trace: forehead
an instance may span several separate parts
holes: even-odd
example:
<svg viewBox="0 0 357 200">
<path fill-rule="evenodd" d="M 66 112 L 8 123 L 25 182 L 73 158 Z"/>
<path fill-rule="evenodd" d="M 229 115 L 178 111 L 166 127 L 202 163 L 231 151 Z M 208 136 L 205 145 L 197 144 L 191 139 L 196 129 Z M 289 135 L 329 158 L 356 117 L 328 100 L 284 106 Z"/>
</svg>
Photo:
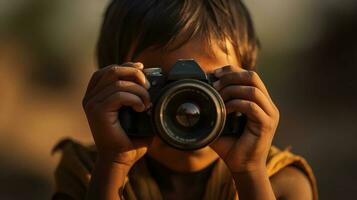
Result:
<svg viewBox="0 0 357 200">
<path fill-rule="evenodd" d="M 148 49 L 139 54 L 133 61 L 136 62 L 142 62 L 146 68 L 153 67 L 161 67 L 163 71 L 168 72 L 175 62 L 179 59 L 195 59 L 201 67 L 205 72 L 210 72 L 214 70 L 223 66 L 230 65 L 240 67 L 239 60 L 235 50 L 233 48 L 232 44 L 226 41 L 227 53 L 220 48 L 216 42 L 212 42 L 212 44 L 208 46 L 203 42 L 199 40 L 191 40 L 179 48 L 172 51 L 165 51 L 162 49 Z"/>
</svg>

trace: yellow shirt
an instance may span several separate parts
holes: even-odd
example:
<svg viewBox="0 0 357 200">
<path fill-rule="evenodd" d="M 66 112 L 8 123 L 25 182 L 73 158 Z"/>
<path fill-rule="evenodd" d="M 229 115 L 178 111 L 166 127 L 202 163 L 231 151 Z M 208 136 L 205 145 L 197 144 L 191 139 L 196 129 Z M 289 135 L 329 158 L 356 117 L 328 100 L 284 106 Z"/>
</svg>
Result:
<svg viewBox="0 0 357 200">
<path fill-rule="evenodd" d="M 79 200 L 84 199 L 89 183 L 92 169 L 93 169 L 96 157 L 96 150 L 95 146 L 86 146 L 69 139 L 61 141 L 54 149 L 53 152 L 62 151 L 62 157 L 58 166 L 55 172 L 55 180 L 56 188 L 52 199 L 61 199 L 57 197 L 67 196 L 74 200 Z M 131 169 L 127 178 L 124 190 L 124 196 L 126 200 L 162 200 L 159 188 L 153 177 L 150 174 L 145 159 L 140 159 Z M 203 200 L 232 200 L 237 199 L 237 194 L 235 190 L 234 183 L 229 171 L 221 159 L 214 166 L 206 186 L 206 190 L 204 195 Z M 274 146 L 271 147 L 267 161 L 267 169 L 269 178 L 287 166 L 293 166 L 298 168 L 306 174 L 309 179 L 312 186 L 314 200 L 318 200 L 316 181 L 311 168 L 308 164 L 305 159 L 297 155 L 292 154 L 289 150 L 280 150 Z"/>
</svg>

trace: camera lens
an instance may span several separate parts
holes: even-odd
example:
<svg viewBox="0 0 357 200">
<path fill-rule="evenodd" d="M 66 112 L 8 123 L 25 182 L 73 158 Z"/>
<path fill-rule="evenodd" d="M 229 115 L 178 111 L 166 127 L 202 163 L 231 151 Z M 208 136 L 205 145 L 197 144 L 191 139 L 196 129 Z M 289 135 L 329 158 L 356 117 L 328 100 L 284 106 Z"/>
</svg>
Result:
<svg viewBox="0 0 357 200">
<path fill-rule="evenodd" d="M 179 124 L 185 127 L 192 127 L 199 121 L 200 115 L 200 110 L 198 106 L 193 103 L 184 103 L 178 107 L 176 114 L 176 119 Z"/>
<path fill-rule="evenodd" d="M 174 147 L 179 149 L 188 150 L 198 149 L 206 146 L 219 136 L 225 124 L 226 114 L 224 103 L 217 91 L 208 84 L 201 81 L 190 79 L 183 79 L 170 84 L 163 89 L 164 91 L 155 106 L 154 113 L 154 120 L 155 126 L 159 135 L 165 142 Z"/>
</svg>

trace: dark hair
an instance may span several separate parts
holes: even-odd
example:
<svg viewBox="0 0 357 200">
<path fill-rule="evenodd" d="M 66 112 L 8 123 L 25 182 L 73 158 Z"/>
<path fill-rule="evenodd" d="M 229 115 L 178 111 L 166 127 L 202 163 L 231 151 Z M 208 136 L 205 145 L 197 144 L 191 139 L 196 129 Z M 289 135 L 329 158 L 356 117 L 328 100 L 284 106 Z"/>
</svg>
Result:
<svg viewBox="0 0 357 200">
<path fill-rule="evenodd" d="M 227 53 L 225 42 L 227 40 L 231 42 L 237 53 L 241 62 L 242 66 L 248 69 L 255 69 L 257 53 L 259 43 L 253 27 L 251 18 L 247 9 L 240 0 L 112 0 L 106 11 L 104 21 L 102 25 L 99 39 L 97 47 L 97 52 L 98 64 L 100 68 L 112 64 L 119 64 L 129 61 L 144 50 L 150 47 L 165 48 L 169 50 L 176 49 L 195 37 L 203 38 L 208 46 L 213 40 L 217 41 L 222 50 Z M 174 43 L 177 45 L 168 49 L 169 45 Z"/>
</svg>

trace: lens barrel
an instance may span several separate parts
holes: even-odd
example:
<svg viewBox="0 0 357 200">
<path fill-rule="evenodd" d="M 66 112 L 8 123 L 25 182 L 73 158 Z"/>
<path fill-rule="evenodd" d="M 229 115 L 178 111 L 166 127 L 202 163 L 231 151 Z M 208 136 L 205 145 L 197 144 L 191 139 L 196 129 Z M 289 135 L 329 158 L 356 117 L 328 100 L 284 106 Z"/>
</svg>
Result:
<svg viewBox="0 0 357 200">
<path fill-rule="evenodd" d="M 192 150 L 201 148 L 213 142 L 221 133 L 224 127 L 226 118 L 226 111 L 224 102 L 217 91 L 211 86 L 205 82 L 193 79 L 182 79 L 168 84 L 164 89 L 154 107 L 154 115 L 153 122 L 157 130 L 158 135 L 168 144 L 176 148 L 183 150 Z"/>
</svg>

